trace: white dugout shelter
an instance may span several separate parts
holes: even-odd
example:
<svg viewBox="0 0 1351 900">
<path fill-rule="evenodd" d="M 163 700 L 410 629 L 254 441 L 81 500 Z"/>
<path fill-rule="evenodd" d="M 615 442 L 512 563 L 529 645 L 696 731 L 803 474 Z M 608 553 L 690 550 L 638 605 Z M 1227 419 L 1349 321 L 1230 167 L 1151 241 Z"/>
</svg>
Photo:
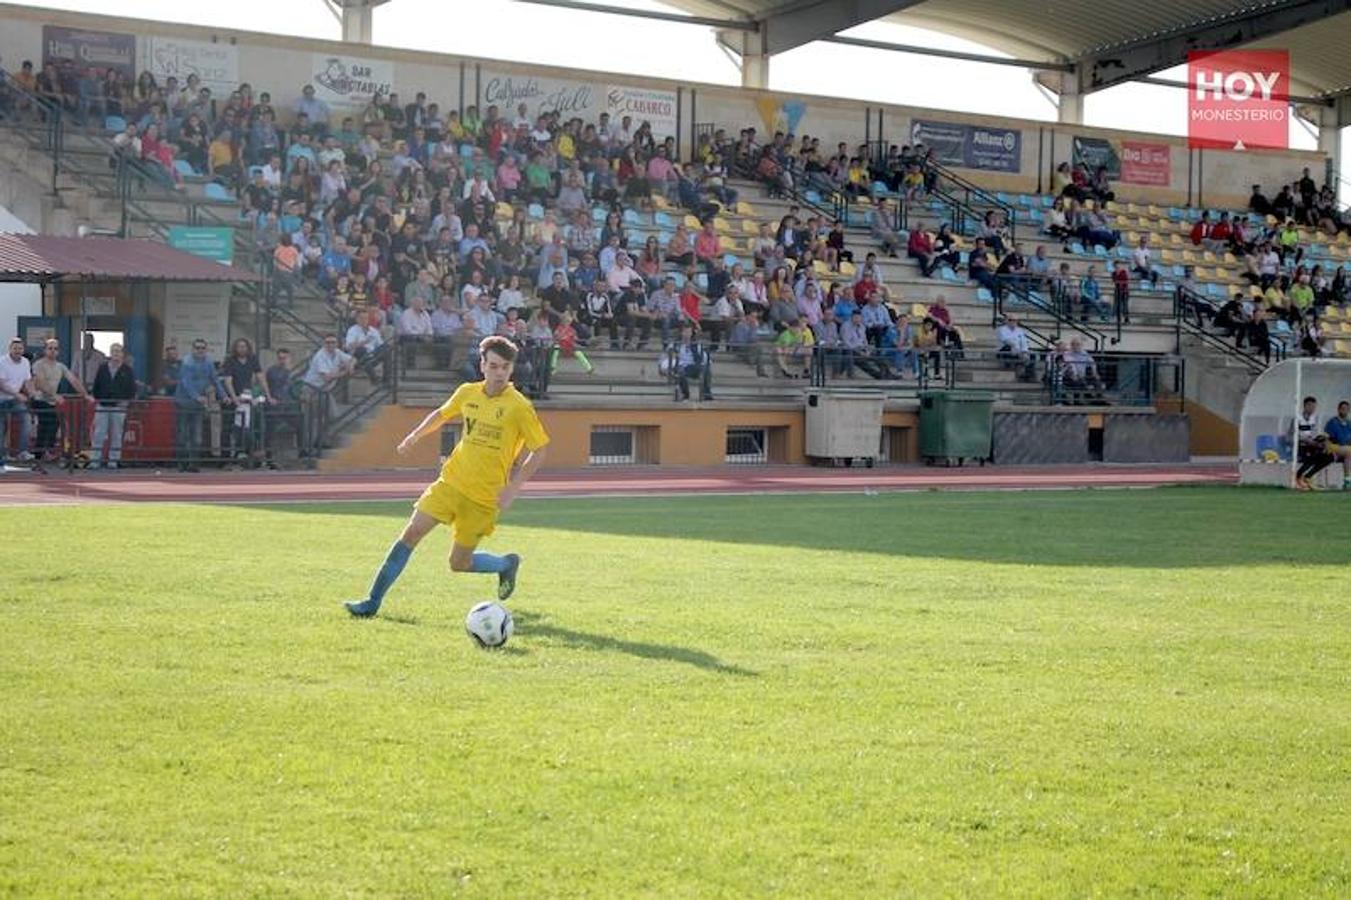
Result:
<svg viewBox="0 0 1351 900">
<path fill-rule="evenodd" d="M 1244 401 L 1240 426 L 1240 483 L 1293 486 L 1297 465 L 1295 449 L 1295 425 L 1304 396 L 1317 398 L 1320 424 L 1335 415 L 1338 402 L 1351 399 L 1351 359 L 1289 359 L 1270 367 L 1254 381 Z M 1340 487 L 1342 475 L 1339 465 L 1335 464 L 1325 471 L 1325 484 Z"/>
</svg>

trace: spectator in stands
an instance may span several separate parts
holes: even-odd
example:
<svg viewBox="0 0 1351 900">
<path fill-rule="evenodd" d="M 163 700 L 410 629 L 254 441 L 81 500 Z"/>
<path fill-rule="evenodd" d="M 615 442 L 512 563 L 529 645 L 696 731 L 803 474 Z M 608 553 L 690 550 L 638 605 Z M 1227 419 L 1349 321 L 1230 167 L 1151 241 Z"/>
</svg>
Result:
<svg viewBox="0 0 1351 900">
<path fill-rule="evenodd" d="M 932 240 L 925 227 L 923 222 L 919 222 L 911 229 L 907 242 L 907 257 L 917 261 L 922 277 L 931 277 L 934 264 L 934 256 Z"/>
<path fill-rule="evenodd" d="M 1065 198 L 1057 195 L 1052 206 L 1046 217 L 1045 232 L 1058 239 L 1066 239 L 1072 234 L 1068 218 L 1065 211 Z"/>
<path fill-rule="evenodd" d="M 380 366 L 373 357 L 383 344 L 383 339 L 378 328 L 371 325 L 369 309 L 361 309 L 356 312 L 354 321 L 347 331 L 343 341 L 344 350 L 353 357 L 356 367 L 366 373 L 373 384 L 381 377 L 376 373 Z"/>
<path fill-rule="evenodd" d="M 297 117 L 305 116 L 309 123 L 320 137 L 326 136 L 331 118 L 331 112 L 327 102 L 317 98 L 314 84 L 306 84 L 302 89 L 302 97 L 296 104 L 294 111 Z"/>
<path fill-rule="evenodd" d="M 1125 262 L 1117 259 L 1112 277 L 1114 292 L 1114 307 L 1116 311 L 1117 318 L 1128 324 L 1130 323 L 1129 303 L 1130 299 L 1130 272 L 1127 271 Z"/>
<path fill-rule="evenodd" d="M 1200 219 L 1192 226 L 1189 237 L 1191 243 L 1195 246 L 1202 246 L 1211 236 L 1213 230 L 1213 226 L 1210 217 L 1210 212 L 1207 210 L 1202 212 Z"/>
<path fill-rule="evenodd" d="M 977 238 L 972 249 L 968 255 L 968 268 L 970 279 L 993 294 L 997 294 L 999 287 L 993 270 L 990 264 L 989 256 L 983 238 Z"/>
<path fill-rule="evenodd" d="M 984 240 L 985 244 L 1001 258 L 1005 256 L 1007 232 L 1000 213 L 996 210 L 988 210 L 983 219 L 977 231 L 977 235 Z"/>
<path fill-rule="evenodd" d="M 953 323 L 943 295 L 937 295 L 927 310 L 926 317 L 934 321 L 939 343 L 946 347 L 951 347 L 955 356 L 960 359 L 963 349 L 963 341 L 959 330 Z"/>
<path fill-rule="evenodd" d="M 1081 303 L 1079 284 L 1073 277 L 1068 263 L 1060 263 L 1056 272 L 1049 281 L 1053 304 L 1060 315 L 1069 318 L 1073 318 L 1076 306 Z"/>
<path fill-rule="evenodd" d="M 1064 386 L 1076 392 L 1086 399 L 1101 399 L 1101 393 L 1105 388 L 1092 357 L 1083 347 L 1082 340 L 1077 337 L 1071 338 L 1069 351 L 1062 356 Z M 1096 396 L 1086 393 L 1091 390 L 1097 392 Z"/>
<path fill-rule="evenodd" d="M 404 372 L 416 364 L 416 347 L 420 345 L 429 345 L 434 337 L 431 321 L 431 317 L 426 308 L 426 296 L 420 292 L 410 297 L 407 307 L 399 318 L 398 335 L 403 362 Z"/>
<path fill-rule="evenodd" d="M 1100 165 L 1095 171 L 1090 187 L 1090 194 L 1100 203 L 1105 203 L 1115 200 L 1115 195 L 1111 188 L 1110 180 L 1107 167 Z"/>
<path fill-rule="evenodd" d="M 1271 203 L 1263 193 L 1260 184 L 1253 184 L 1252 191 L 1248 204 L 1248 209 L 1258 216 L 1263 217 L 1272 214 L 1273 210 Z"/>
<path fill-rule="evenodd" d="M 1306 355 L 1313 358 L 1318 358 L 1325 355 L 1323 345 L 1325 340 L 1321 324 L 1315 315 L 1311 314 L 1306 318 L 1300 317 L 1298 334 L 1300 350 Z"/>
<path fill-rule="evenodd" d="M 788 320 L 785 327 L 776 340 L 776 360 L 781 372 L 789 378 L 804 378 L 809 376 L 814 343 L 814 338 L 800 319 L 793 317 Z"/>
<path fill-rule="evenodd" d="M 885 333 L 881 345 L 884 349 L 883 355 L 896 372 L 898 377 L 903 377 L 907 373 L 911 373 L 918 379 L 921 373 L 921 362 L 916 349 L 916 330 L 912 324 L 908 314 L 902 313 L 897 316 L 894 328 Z"/>
<path fill-rule="evenodd" d="M 765 365 L 766 347 L 766 338 L 773 333 L 761 323 L 760 313 L 755 310 L 748 310 L 745 316 L 732 327 L 729 340 L 730 345 L 737 358 L 748 365 L 753 366 L 758 377 L 770 377 Z"/>
<path fill-rule="evenodd" d="M 313 452 L 322 449 L 323 428 L 326 420 L 337 416 L 337 406 L 333 394 L 336 385 L 353 373 L 355 362 L 353 357 L 339 349 L 338 338 L 333 334 L 324 335 L 322 348 L 314 353 L 301 381 L 307 390 L 308 412 L 307 424 L 309 433 L 304 445 Z"/>
<path fill-rule="evenodd" d="M 714 399 L 711 390 L 711 358 L 707 351 L 695 336 L 694 327 L 688 322 L 681 325 L 678 340 L 670 346 L 671 362 L 678 386 L 680 402 L 688 401 L 691 397 L 690 384 L 692 380 L 698 379 L 700 387 L 700 401 L 710 401 Z"/>
<path fill-rule="evenodd" d="M 1236 337 L 1238 346 L 1242 346 L 1244 337 L 1247 332 L 1248 324 L 1243 308 L 1244 295 L 1236 293 L 1224 304 L 1217 310 L 1212 323 L 1215 328 L 1222 331 L 1224 337 Z"/>
<path fill-rule="evenodd" d="M 933 377 L 939 377 L 944 353 L 941 342 L 938 322 L 926 314 L 914 339 L 914 346 L 917 357 L 927 356 L 929 364 L 932 364 Z"/>
<path fill-rule="evenodd" d="M 1004 322 L 996 331 L 996 340 L 999 358 L 1007 365 L 1015 368 L 1018 379 L 1022 381 L 1033 381 L 1036 377 L 1036 369 L 1028 336 L 1019 323 L 1017 316 L 1011 314 L 1006 316 Z"/>
<path fill-rule="evenodd" d="M 845 374 L 848 369 L 852 378 L 852 372 L 846 365 L 839 324 L 833 306 L 826 306 L 821 318 L 813 328 L 814 345 L 821 357 L 822 365 L 837 376 Z"/>
<path fill-rule="evenodd" d="M 711 268 L 713 259 L 721 259 L 723 251 L 721 239 L 716 230 L 712 220 L 707 220 L 704 224 L 696 238 L 694 251 L 696 259 L 707 268 Z"/>
<path fill-rule="evenodd" d="M 999 296 L 1011 285 L 1016 289 L 1026 289 L 1030 288 L 1026 258 L 1022 253 L 1020 245 L 1014 245 L 1010 251 L 1000 262 L 995 272 L 996 282 L 998 287 L 997 296 Z"/>
<path fill-rule="evenodd" d="M 216 372 L 215 364 L 208 358 L 206 340 L 194 339 L 190 356 L 182 362 L 174 398 L 176 414 L 175 447 L 180 471 L 191 472 L 200 471 L 198 464 L 202 457 L 201 441 L 207 405 L 224 393 Z"/>
<path fill-rule="evenodd" d="M 1151 286 L 1155 286 L 1160 276 L 1157 270 L 1152 265 L 1152 252 L 1149 246 L 1149 235 L 1140 235 L 1137 246 L 1132 252 L 1133 273 L 1142 279 L 1150 282 Z"/>
<path fill-rule="evenodd" d="M 855 366 L 861 369 L 873 378 L 883 378 L 892 376 L 887 366 L 878 356 L 877 351 L 868 341 L 867 330 L 864 324 L 862 311 L 856 309 L 851 315 L 849 321 L 840 326 L 840 339 L 843 358 L 843 367 L 847 376 L 852 378 Z"/>
<path fill-rule="evenodd" d="M 1110 251 L 1121 241 L 1120 232 L 1109 227 L 1106 219 L 1099 211 L 1081 208 L 1076 211 L 1074 225 L 1074 232 L 1087 247 L 1101 246 Z"/>
<path fill-rule="evenodd" d="M 574 314 L 569 310 L 562 314 L 552 334 L 552 348 L 549 352 L 548 367 L 551 375 L 557 371 L 560 358 L 575 358 L 586 374 L 595 375 L 595 368 L 579 345 L 579 336 L 574 324 Z"/>
<path fill-rule="evenodd" d="M 1081 300 L 1081 310 L 1080 321 L 1086 321 L 1090 313 L 1096 314 L 1101 322 L 1105 322 L 1109 319 L 1110 309 L 1102 299 L 1101 288 L 1096 276 L 1096 269 L 1095 265 L 1089 265 L 1079 285 L 1079 293 Z M 1122 268 L 1123 264 L 1118 261 L 1118 268 Z"/>
<path fill-rule="evenodd" d="M 474 306 L 465 313 L 463 318 L 467 327 L 472 330 L 475 343 L 497 333 L 503 317 L 492 308 L 492 299 L 490 294 L 483 292 L 477 296 Z M 563 314 L 569 317 L 573 316 L 572 310 L 568 310 Z"/>
<path fill-rule="evenodd" d="M 4 470 L 5 461 L 12 441 L 17 442 L 18 458 L 25 461 L 33 459 L 28 449 L 30 426 L 29 402 L 34 390 L 31 364 L 24 354 L 25 346 L 21 338 L 15 337 L 10 340 L 7 353 L 0 361 L 0 473 Z"/>
</svg>

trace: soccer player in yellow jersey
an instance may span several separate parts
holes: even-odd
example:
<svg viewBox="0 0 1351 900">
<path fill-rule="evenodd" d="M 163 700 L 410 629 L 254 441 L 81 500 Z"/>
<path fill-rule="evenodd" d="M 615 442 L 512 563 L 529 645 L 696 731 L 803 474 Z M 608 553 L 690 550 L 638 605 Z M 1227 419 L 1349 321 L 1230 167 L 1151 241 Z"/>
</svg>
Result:
<svg viewBox="0 0 1351 900">
<path fill-rule="evenodd" d="M 548 437 L 530 401 L 510 383 L 517 349 L 506 337 L 489 336 L 479 344 L 484 381 L 462 384 L 444 405 L 431 413 L 399 444 L 398 453 L 405 454 L 415 443 L 458 417 L 463 421 L 462 435 L 436 481 L 426 489 L 415 505 L 415 510 L 375 578 L 366 599 L 343 604 L 354 617 L 370 617 L 377 612 L 387 591 L 400 575 L 418 542 L 441 523 L 453 529 L 453 545 L 449 560 L 452 571 L 498 574 L 498 599 L 505 601 L 513 593 L 521 560 L 515 553 L 501 556 L 475 551 L 479 541 L 493 532 L 499 514 L 508 510 L 522 487 L 542 464 Z"/>
</svg>

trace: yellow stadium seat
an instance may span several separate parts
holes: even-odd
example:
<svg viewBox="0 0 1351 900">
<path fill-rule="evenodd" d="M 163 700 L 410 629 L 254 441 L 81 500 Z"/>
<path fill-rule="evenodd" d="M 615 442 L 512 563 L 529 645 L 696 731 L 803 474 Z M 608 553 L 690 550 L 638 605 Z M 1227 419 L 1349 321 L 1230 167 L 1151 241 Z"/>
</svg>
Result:
<svg viewBox="0 0 1351 900">
<path fill-rule="evenodd" d="M 853 263 L 846 261 L 842 261 L 840 264 L 840 274 L 845 277 L 853 277 L 856 273 L 856 268 Z"/>
<path fill-rule="evenodd" d="M 1091 210 L 1095 209 L 1096 205 L 1095 200 L 1088 198 L 1083 201 L 1083 205 L 1086 210 Z"/>
<path fill-rule="evenodd" d="M 755 209 L 749 202 L 742 200 L 736 203 L 735 210 L 738 214 L 752 218 L 757 216 Z"/>
<path fill-rule="evenodd" d="M 1183 245 L 1183 240 L 1180 234 L 1174 233 L 1169 237 L 1169 243 L 1174 246 L 1179 247 Z"/>
<path fill-rule="evenodd" d="M 1194 277 L 1199 280 L 1210 280 L 1212 277 L 1210 270 L 1201 266 L 1196 266 L 1193 270 Z"/>
<path fill-rule="evenodd" d="M 1132 245 L 1137 243 L 1139 239 L 1139 233 L 1134 231 L 1127 231 L 1125 236 L 1128 243 L 1132 244 Z"/>
<path fill-rule="evenodd" d="M 496 217 L 505 218 L 511 218 L 514 214 L 514 209 L 510 203 L 504 202 L 497 202 L 495 209 Z"/>
<path fill-rule="evenodd" d="M 1345 231 L 1339 231 L 1339 232 L 1336 238 L 1336 244 L 1339 246 L 1345 246 L 1351 240 Z"/>
<path fill-rule="evenodd" d="M 720 216 L 714 218 L 714 225 L 717 232 L 725 234 L 731 232 L 731 223 L 726 219 Z"/>
<path fill-rule="evenodd" d="M 922 319 L 927 313 L 927 305 L 920 303 L 915 303 L 911 305 L 910 312 L 913 318 Z"/>
<path fill-rule="evenodd" d="M 1117 211 L 1121 207 L 1113 200 L 1105 201 L 1104 208 L 1106 211 L 1113 212 Z"/>
<path fill-rule="evenodd" d="M 688 228 L 696 229 L 697 230 L 702 228 L 702 224 L 695 215 L 686 214 L 683 220 L 683 224 Z"/>
<path fill-rule="evenodd" d="M 1254 299 L 1260 299 L 1263 297 L 1263 293 L 1259 286 L 1254 284 L 1249 286 L 1249 296 Z"/>
<path fill-rule="evenodd" d="M 819 276 L 825 276 L 830 274 L 830 269 L 822 260 L 815 260 L 813 263 L 813 272 Z"/>
<path fill-rule="evenodd" d="M 659 194 L 653 194 L 653 206 L 658 209 L 665 210 L 670 208 L 670 204 L 665 197 Z"/>
<path fill-rule="evenodd" d="M 1213 252 L 1207 250 L 1201 252 L 1202 260 L 1206 262 L 1213 263 L 1217 261 L 1216 256 Z"/>
<path fill-rule="evenodd" d="M 1159 208 L 1155 204 L 1150 204 L 1147 208 L 1148 213 L 1152 216 L 1157 217 L 1161 215 Z"/>
<path fill-rule="evenodd" d="M 1170 264 L 1174 264 L 1178 262 L 1179 257 L 1175 252 L 1169 249 L 1165 249 L 1161 251 L 1161 258 L 1163 262 Z"/>
<path fill-rule="evenodd" d="M 759 227 L 757 223 L 751 219 L 747 218 L 741 220 L 741 229 L 745 234 L 756 235 L 758 234 Z"/>
<path fill-rule="evenodd" d="M 1268 226 L 1274 226 L 1278 224 L 1278 220 L 1274 215 L 1268 214 L 1265 221 Z"/>
<path fill-rule="evenodd" d="M 1232 252 L 1225 252 L 1223 257 L 1223 261 L 1227 264 L 1232 265 L 1237 263 L 1237 259 Z"/>
<path fill-rule="evenodd" d="M 1335 306 L 1328 306 L 1325 310 L 1324 317 L 1330 321 L 1335 321 L 1342 320 L 1343 316 L 1339 308 Z"/>
<path fill-rule="evenodd" d="M 1181 256 L 1184 262 L 1193 263 L 1197 261 L 1197 255 L 1193 250 L 1187 249 L 1182 251 Z"/>
<path fill-rule="evenodd" d="M 1141 212 L 1141 207 L 1133 202 L 1129 202 L 1126 206 L 1127 210 L 1132 213 L 1137 214 Z"/>
</svg>

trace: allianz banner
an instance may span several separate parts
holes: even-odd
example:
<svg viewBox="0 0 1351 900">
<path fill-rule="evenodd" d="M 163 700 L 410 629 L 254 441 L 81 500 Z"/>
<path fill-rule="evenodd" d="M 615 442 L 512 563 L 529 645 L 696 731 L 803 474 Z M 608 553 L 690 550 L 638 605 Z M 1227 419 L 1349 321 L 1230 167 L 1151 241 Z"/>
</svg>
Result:
<svg viewBox="0 0 1351 900">
<path fill-rule="evenodd" d="M 1016 173 L 1021 171 L 1021 130 L 916 119 L 911 124 L 910 143 L 922 143 L 926 149 L 932 149 L 939 163 L 951 167 Z"/>
</svg>

